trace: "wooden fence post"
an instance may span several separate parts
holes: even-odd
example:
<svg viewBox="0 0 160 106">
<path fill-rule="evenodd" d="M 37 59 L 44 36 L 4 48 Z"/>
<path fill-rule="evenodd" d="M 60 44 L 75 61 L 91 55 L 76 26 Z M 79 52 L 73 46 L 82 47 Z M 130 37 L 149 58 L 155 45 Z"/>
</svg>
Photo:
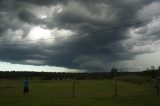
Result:
<svg viewBox="0 0 160 106">
<path fill-rule="evenodd" d="M 117 79 L 114 78 L 115 88 L 115 96 L 117 97 L 118 96 L 117 85 Z"/>
<path fill-rule="evenodd" d="M 118 70 L 116 68 L 112 68 L 111 73 L 112 71 L 114 82 L 114 96 L 116 96 L 117 98 L 118 94 L 117 81 L 117 80 L 116 76 L 117 78 L 117 74 Z"/>
<path fill-rule="evenodd" d="M 72 97 L 75 97 L 75 78 L 73 78 L 72 85 Z"/>
</svg>

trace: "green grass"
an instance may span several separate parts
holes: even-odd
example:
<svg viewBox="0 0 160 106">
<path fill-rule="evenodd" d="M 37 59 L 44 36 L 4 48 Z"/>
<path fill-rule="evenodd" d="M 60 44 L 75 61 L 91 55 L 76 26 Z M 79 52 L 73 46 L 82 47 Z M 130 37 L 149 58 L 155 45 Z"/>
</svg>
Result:
<svg viewBox="0 0 160 106">
<path fill-rule="evenodd" d="M 112 80 L 84 80 L 76 81 L 76 97 L 72 99 L 72 81 L 68 80 L 58 81 L 51 81 L 31 80 L 30 83 L 30 94 L 24 97 L 22 93 L 23 85 L 22 81 L 1 80 L 0 83 L 0 106 L 159 106 L 160 104 L 160 96 L 156 95 L 155 90 L 152 88 L 147 86 L 131 84 L 131 83 L 118 82 L 118 97 L 113 96 L 114 94 L 114 81 Z"/>
</svg>

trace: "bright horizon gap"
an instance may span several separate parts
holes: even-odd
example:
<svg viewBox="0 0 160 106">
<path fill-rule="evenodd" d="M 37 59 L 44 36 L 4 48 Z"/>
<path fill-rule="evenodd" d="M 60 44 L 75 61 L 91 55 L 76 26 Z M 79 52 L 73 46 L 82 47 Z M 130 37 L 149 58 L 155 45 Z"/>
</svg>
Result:
<svg viewBox="0 0 160 106">
<path fill-rule="evenodd" d="M 29 71 L 32 72 L 32 71 L 37 72 L 76 72 L 74 73 L 79 72 L 85 72 L 85 70 L 71 69 L 63 67 L 50 66 L 46 65 L 42 66 L 28 65 L 17 64 L 13 64 L 8 62 L 0 62 L 0 64 L 1 70 L 0 71 Z"/>
<path fill-rule="evenodd" d="M 0 65 L 1 69 L 0 71 L 11 71 L 9 72 L 13 71 L 20 72 L 26 71 L 31 72 L 64 72 L 68 73 L 66 72 L 77 73 L 84 73 L 88 71 L 86 70 L 72 69 L 63 67 L 51 66 L 46 65 L 40 66 L 33 65 L 17 64 L 13 64 L 8 62 L 4 62 L 0 61 Z M 148 68 L 144 68 L 130 67 L 122 67 L 116 66 L 118 67 L 114 67 L 112 68 L 117 68 L 119 72 L 140 72 L 145 70 L 146 69 Z M 111 68 L 110 70 L 108 69 L 105 70 L 107 71 L 90 71 L 93 72 L 110 72 Z M 154 67 L 157 68 L 157 66 Z"/>
</svg>

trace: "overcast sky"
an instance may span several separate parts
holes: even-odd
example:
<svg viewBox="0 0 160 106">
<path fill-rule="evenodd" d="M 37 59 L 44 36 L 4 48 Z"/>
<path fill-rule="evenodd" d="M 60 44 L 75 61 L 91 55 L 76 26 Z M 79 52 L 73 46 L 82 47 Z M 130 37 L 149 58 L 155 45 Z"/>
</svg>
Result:
<svg viewBox="0 0 160 106">
<path fill-rule="evenodd" d="M 141 71 L 152 65 L 157 67 L 160 63 L 160 0 L 0 0 L 0 70 L 18 70 L 43 71 L 78 72 L 82 72 L 86 71 L 90 72 L 97 71 L 109 71 L 113 67 L 119 68 L 120 70 L 135 71 Z"/>
</svg>

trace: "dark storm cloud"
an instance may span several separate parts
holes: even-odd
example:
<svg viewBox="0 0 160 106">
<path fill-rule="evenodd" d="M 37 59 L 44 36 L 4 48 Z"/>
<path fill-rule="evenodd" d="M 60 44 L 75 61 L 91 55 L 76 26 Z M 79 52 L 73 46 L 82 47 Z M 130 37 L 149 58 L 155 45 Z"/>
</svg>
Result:
<svg viewBox="0 0 160 106">
<path fill-rule="evenodd" d="M 64 4 L 68 3 L 65 1 L 67 0 L 17 0 L 15 1 L 21 2 L 33 4 L 38 5 L 43 5 L 41 6 L 46 5 L 48 5 L 46 6 L 51 5 Z"/>
<path fill-rule="evenodd" d="M 19 14 L 18 17 L 19 15 L 20 20 L 25 21 L 23 22 L 33 23 L 38 20 L 35 15 L 30 12 L 26 10 L 22 10 Z"/>
<path fill-rule="evenodd" d="M 160 30 L 160 29 L 151 32 L 147 32 L 147 27 L 150 22 L 140 25 L 136 26 L 132 23 L 142 22 L 146 17 L 144 16 L 148 13 L 145 12 L 146 8 L 150 10 L 149 6 L 158 1 L 156 0 L 9 0 L 0 0 L 0 16 L 3 18 L 0 18 L 0 34 L 2 41 L 7 35 L 7 40 L 12 40 L 13 37 L 16 38 L 16 31 L 18 29 L 24 32 L 20 35 L 26 38 L 32 26 L 40 26 L 44 25 L 46 29 L 50 29 L 51 30 L 55 28 L 60 29 L 65 29 L 78 33 L 73 36 L 66 39 L 64 38 L 57 38 L 53 45 L 44 46 L 43 43 L 38 43 L 36 48 L 34 44 L 25 45 L 15 44 L 18 46 L 2 46 L 0 52 L 0 60 L 8 62 L 23 64 L 46 65 L 55 66 L 59 66 L 73 68 L 79 68 L 91 70 L 99 70 L 103 71 L 106 69 L 106 65 L 110 65 L 111 68 L 114 62 L 126 60 L 132 60 L 137 55 L 155 51 L 144 49 L 142 50 L 140 47 L 148 43 L 143 39 L 148 39 L 150 36 L 150 34 Z M 56 14 L 50 16 L 50 18 L 44 19 L 39 18 L 35 12 L 31 10 L 34 6 L 40 8 L 41 6 L 46 7 L 56 6 L 59 5 L 63 7 L 62 11 Z M 140 38 L 134 38 L 128 30 L 134 26 L 135 29 L 133 29 L 134 34 L 145 35 Z M 10 30 L 15 33 L 15 36 L 11 36 L 8 34 Z M 159 12 L 155 12 L 150 18 L 153 18 L 155 14 L 159 16 Z M 159 39 L 159 36 L 154 36 L 153 43 L 156 39 Z M 145 29 L 145 30 L 136 31 L 137 29 L 135 28 L 140 28 Z M 41 10 L 37 11 L 41 13 Z"/>
</svg>

